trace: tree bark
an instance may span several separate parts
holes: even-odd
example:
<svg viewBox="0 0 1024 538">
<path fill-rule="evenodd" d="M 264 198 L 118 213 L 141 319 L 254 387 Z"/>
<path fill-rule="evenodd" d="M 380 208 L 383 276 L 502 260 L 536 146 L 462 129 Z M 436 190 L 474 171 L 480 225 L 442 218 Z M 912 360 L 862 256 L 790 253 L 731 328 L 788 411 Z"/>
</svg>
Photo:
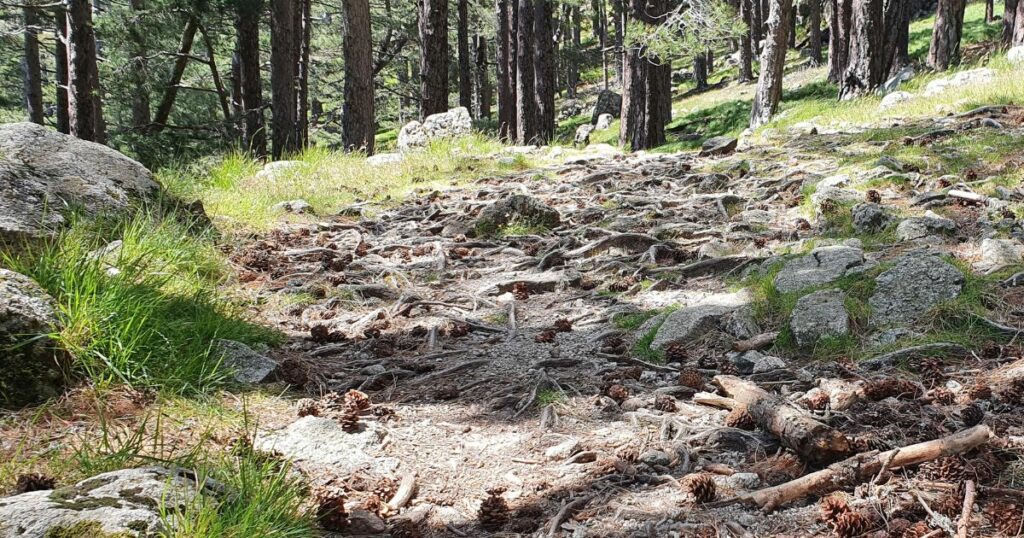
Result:
<svg viewBox="0 0 1024 538">
<path fill-rule="evenodd" d="M 222 80 L 217 66 L 215 49 L 212 41 L 205 27 L 200 26 L 199 29 L 207 54 L 207 64 L 211 73 L 211 77 L 224 117 L 226 123 L 230 123 L 232 119 L 232 113 L 229 94 L 226 90 Z"/>
<path fill-rule="evenodd" d="M 471 65 L 469 41 L 468 0 L 457 0 L 457 41 L 459 76 L 459 103 L 469 111 L 474 112 L 472 94 L 473 78 Z"/>
<path fill-rule="evenodd" d="M 344 0 L 344 6 L 346 21 L 346 32 L 344 38 L 344 56 L 345 68 L 344 99 L 342 123 L 343 129 L 343 144 L 347 150 L 362 150 L 371 156 L 374 150 L 375 134 L 373 64 L 373 49 L 369 0 Z"/>
<path fill-rule="evenodd" d="M 848 64 L 840 84 L 840 99 L 847 99 L 872 91 L 882 83 L 885 75 L 886 60 L 884 56 L 884 27 L 883 14 L 884 0 L 853 0 L 851 18 L 850 42 L 848 56 Z"/>
<path fill-rule="evenodd" d="M 277 160 L 298 150 L 299 146 L 296 136 L 296 86 L 297 64 L 295 56 L 296 30 L 295 26 L 297 6 L 295 0 L 271 0 L 271 58 L 270 62 L 272 98 L 272 157 Z"/>
<path fill-rule="evenodd" d="M 476 35 L 474 39 L 474 62 L 475 66 L 474 77 L 474 90 L 475 103 L 474 101 L 475 116 L 479 119 L 490 119 L 491 115 L 491 99 L 492 101 L 490 81 L 488 75 L 488 39 L 483 35 Z"/>
<path fill-rule="evenodd" d="M 614 28 L 614 35 L 612 44 L 616 77 L 616 81 L 621 84 L 623 77 L 623 57 L 622 50 L 624 42 L 624 38 L 625 26 L 624 22 L 625 14 L 625 0 L 612 0 L 612 14 L 614 18 L 613 26 Z"/>
<path fill-rule="evenodd" d="M 818 66 L 822 64 L 823 58 L 822 54 L 821 31 L 821 0 L 809 0 L 808 37 L 808 45 L 810 48 L 810 57 L 811 65 Z M 902 0 L 901 3 L 906 3 L 906 0 Z"/>
<path fill-rule="evenodd" d="M 699 53 L 694 56 L 693 65 L 693 76 L 695 84 L 695 89 L 698 91 L 703 91 L 707 89 L 708 85 L 707 55 L 703 53 Z"/>
<path fill-rule="evenodd" d="M 23 94 L 29 121 L 42 125 L 44 121 L 44 115 L 42 97 L 42 86 L 38 38 L 39 20 L 38 12 L 35 8 L 25 7 L 23 11 L 25 28 L 24 33 L 24 50 L 22 66 L 24 79 Z"/>
<path fill-rule="evenodd" d="M 578 61 L 578 56 L 580 52 L 582 43 L 581 36 L 581 23 L 582 19 L 579 5 L 571 7 L 569 20 L 571 39 L 571 54 L 566 61 L 567 79 L 567 93 L 569 97 L 575 99 L 577 96 L 577 87 L 580 81 L 580 75 Z"/>
<path fill-rule="evenodd" d="M 1024 0 L 1016 0 L 1016 7 L 1012 25 L 1013 31 L 1011 42 L 1011 46 L 1017 46 L 1024 45 Z"/>
<path fill-rule="evenodd" d="M 787 35 L 789 27 L 787 19 L 792 13 L 792 0 L 774 0 L 771 4 L 768 19 L 768 34 L 761 57 L 761 69 L 752 107 L 750 127 L 755 128 L 767 123 L 776 112 L 782 95 Z"/>
<path fill-rule="evenodd" d="M 310 52 L 312 33 L 311 0 L 299 0 L 296 27 L 298 33 L 295 54 L 297 64 L 296 125 L 296 139 L 300 149 L 308 147 L 309 131 L 309 86 Z"/>
<path fill-rule="evenodd" d="M 805 411 L 762 389 L 755 384 L 733 376 L 720 375 L 715 377 L 714 382 L 723 390 L 724 394 L 734 400 L 747 411 L 762 428 L 779 438 L 782 445 L 792 450 L 805 461 L 817 465 L 833 463 L 849 455 L 851 451 L 850 443 L 842 433 L 818 421 Z"/>
<path fill-rule="evenodd" d="M 517 142 L 522 145 L 531 144 L 537 141 L 538 134 L 537 113 L 534 56 L 535 41 L 534 36 L 534 5 L 532 0 L 517 0 L 517 48 L 516 52 L 517 58 L 516 83 L 517 101 L 516 113 L 517 129 Z"/>
<path fill-rule="evenodd" d="M 930 68 L 940 71 L 948 69 L 952 65 L 958 63 L 960 59 L 960 45 L 966 4 L 966 0 L 939 0 L 928 56 L 926 62 Z"/>
<path fill-rule="evenodd" d="M 152 132 L 160 132 L 166 126 L 176 98 L 182 77 L 190 56 L 198 26 L 198 20 L 194 15 L 189 15 L 185 26 L 169 79 L 162 98 L 159 104 L 153 121 Z"/>
<path fill-rule="evenodd" d="M 420 69 L 421 85 L 421 101 L 420 112 L 422 117 L 448 111 L 448 73 L 449 52 L 448 41 L 448 13 L 447 0 L 420 0 L 419 30 L 421 42 L 421 65 Z"/>
<path fill-rule="evenodd" d="M 986 0 L 985 7 L 985 24 L 991 24 L 994 20 L 994 0 Z"/>
<path fill-rule="evenodd" d="M 508 137 L 510 141 L 516 139 L 518 132 L 518 116 L 517 112 L 518 102 L 518 89 L 517 85 L 518 63 L 518 0 L 507 0 L 509 12 L 508 21 L 509 25 L 507 34 L 509 50 L 508 63 L 506 71 L 510 93 L 510 107 Z"/>
<path fill-rule="evenodd" d="M 740 82 L 747 82 L 753 79 L 752 62 L 752 37 L 753 31 L 752 4 L 752 0 L 739 0 L 740 8 L 740 15 L 743 22 L 747 28 L 742 34 L 739 41 L 740 61 Z"/>
<path fill-rule="evenodd" d="M 1013 40 L 1016 27 L 1016 16 L 1019 0 L 1004 0 L 1003 29 L 1002 40 L 1004 45 L 1009 46 L 1013 44 Z"/>
<path fill-rule="evenodd" d="M 667 63 L 663 65 L 642 46 L 634 45 L 627 48 L 624 55 L 623 89 L 619 143 L 624 146 L 628 144 L 633 151 L 652 148 L 665 143 L 665 128 L 671 104 L 670 67 Z M 666 0 L 629 0 L 628 15 L 631 20 L 648 25 L 658 24 L 667 10 Z"/>
<path fill-rule="evenodd" d="M 263 10 L 263 0 L 240 0 L 236 5 L 236 17 L 235 24 L 239 65 L 239 83 L 240 105 L 243 114 L 242 127 L 242 143 L 244 148 L 255 157 L 262 157 L 266 155 L 266 136 L 262 93 L 259 28 L 260 17 Z"/>
<path fill-rule="evenodd" d="M 104 139 L 99 116 L 102 112 L 99 94 L 98 72 L 95 37 L 93 26 L 90 0 L 66 0 L 68 41 L 67 45 L 69 61 L 68 78 L 68 89 L 70 134 L 85 140 L 100 142 Z"/>
<path fill-rule="evenodd" d="M 533 64 L 535 72 L 535 89 L 537 109 L 537 143 L 546 143 L 553 139 L 555 128 L 555 95 L 556 89 L 554 39 L 552 17 L 553 19 L 553 7 L 552 0 L 534 0 L 535 4 L 534 21 L 534 41 L 536 46 Z"/>
<path fill-rule="evenodd" d="M 851 28 L 852 0 L 831 0 L 829 42 L 828 75 L 828 81 L 838 84 L 842 81 L 848 64 L 849 54 L 849 43 Z"/>
<path fill-rule="evenodd" d="M 751 38 L 752 56 L 758 57 L 760 53 L 761 43 L 763 36 L 764 13 L 763 13 L 761 0 L 750 0 L 751 4 L 751 21 L 750 30 Z"/>
<path fill-rule="evenodd" d="M 68 87 L 69 81 L 68 73 L 69 65 L 69 60 L 67 48 L 67 14 L 62 10 L 57 10 L 54 18 L 55 26 L 55 45 L 54 54 L 56 87 L 55 91 L 56 97 L 56 126 L 58 131 L 65 134 L 70 134 L 69 103 Z"/>
<path fill-rule="evenodd" d="M 497 34 L 496 41 L 496 77 L 498 116 L 498 135 L 501 140 L 508 141 L 514 137 L 514 128 L 511 128 L 513 120 L 515 105 L 510 84 L 509 69 L 512 62 L 510 55 L 510 15 L 509 0 L 496 0 L 495 5 Z"/>
<path fill-rule="evenodd" d="M 152 120 L 151 105 L 148 84 L 148 66 L 145 27 L 140 15 L 146 10 L 144 0 L 130 0 L 129 5 L 132 16 L 128 22 L 128 33 L 130 44 L 129 76 L 131 83 L 131 102 L 132 126 L 134 130 L 141 132 L 148 128 Z"/>
</svg>

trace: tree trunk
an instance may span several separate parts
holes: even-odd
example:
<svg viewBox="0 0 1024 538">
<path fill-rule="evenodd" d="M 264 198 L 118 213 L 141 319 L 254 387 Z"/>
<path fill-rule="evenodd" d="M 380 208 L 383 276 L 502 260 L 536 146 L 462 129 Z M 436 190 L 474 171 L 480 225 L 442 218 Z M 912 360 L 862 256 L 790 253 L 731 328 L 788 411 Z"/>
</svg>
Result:
<svg viewBox="0 0 1024 538">
<path fill-rule="evenodd" d="M 162 98 L 158 106 L 153 122 L 152 131 L 159 132 L 166 126 L 175 101 L 181 80 L 191 52 L 198 27 L 198 20 L 194 15 L 189 15 L 182 36 L 176 57 L 172 67 L 172 71 Z"/>
<path fill-rule="evenodd" d="M 703 91 L 707 89 L 708 85 L 707 55 L 703 53 L 699 53 L 695 55 L 693 62 L 693 77 L 695 85 L 695 89 L 698 91 Z"/>
<path fill-rule="evenodd" d="M 262 93 L 259 28 L 260 17 L 263 9 L 263 0 L 242 0 L 236 3 L 236 19 L 235 23 L 239 64 L 239 83 L 240 105 L 244 118 L 242 122 L 242 143 L 244 148 L 255 157 L 262 157 L 266 155 L 266 136 Z"/>
<path fill-rule="evenodd" d="M 912 6 L 905 2 L 900 2 L 896 0 L 889 0 L 899 5 L 898 16 L 900 17 L 898 21 L 893 21 L 896 26 L 895 32 L 888 33 L 890 35 L 894 34 L 895 51 L 892 54 L 892 63 L 888 70 L 888 76 L 893 76 L 904 67 L 911 64 L 911 59 L 909 53 L 909 28 L 912 16 Z"/>
<path fill-rule="evenodd" d="M 632 45 L 625 50 L 622 107 L 620 130 L 620 145 L 629 145 L 633 151 L 653 148 L 666 142 L 664 128 L 667 121 L 671 98 L 670 76 L 668 63 L 660 66 L 658 57 L 652 57 L 644 47 L 637 45 Z M 631 21 L 648 25 L 658 24 L 667 10 L 666 0 L 630 0 L 628 6 L 628 15 Z"/>
<path fill-rule="evenodd" d="M 507 34 L 509 51 L 508 62 L 506 72 L 510 94 L 510 107 L 508 137 L 510 141 L 516 139 L 518 132 L 518 116 L 517 112 L 518 102 L 517 74 L 518 60 L 518 0 L 507 0 L 509 13 L 508 20 L 509 25 Z"/>
<path fill-rule="evenodd" d="M 750 29 L 752 53 L 752 57 L 759 57 L 761 44 L 763 37 L 764 14 L 761 0 L 751 0 L 751 24 Z"/>
<path fill-rule="evenodd" d="M 56 126 L 58 131 L 65 134 L 70 134 L 68 76 L 69 60 L 67 46 L 67 14 L 61 10 L 57 10 L 54 18 L 55 26 L 55 46 L 54 53 L 56 88 Z"/>
<path fill-rule="evenodd" d="M 840 99 L 847 99 L 872 91 L 882 83 L 885 75 L 884 40 L 883 0 L 853 0 L 851 18 L 850 40 L 848 56 L 848 64 L 840 85 Z"/>
<path fill-rule="evenodd" d="M 1013 33 L 1012 32 L 1011 46 L 1017 46 L 1024 45 L 1024 0 L 1017 0 L 1016 4 L 1016 8 L 1012 23 Z"/>
<path fill-rule="evenodd" d="M 624 40 L 625 25 L 624 23 L 625 11 L 624 0 L 612 0 L 614 23 L 613 21 L 614 31 L 614 36 L 612 44 L 616 77 L 616 81 L 621 84 L 623 77 L 623 58 L 622 51 Z"/>
<path fill-rule="evenodd" d="M 535 89 L 537 109 L 537 142 L 546 143 L 553 139 L 555 128 L 555 94 L 556 90 L 555 67 L 554 38 L 552 21 L 553 13 L 552 0 L 534 0 L 535 4 L 534 19 L 534 41 L 536 46 L 533 64 L 535 72 Z"/>
<path fill-rule="evenodd" d="M 831 0 L 830 19 L 828 81 L 838 84 L 842 82 L 849 60 L 849 44 L 851 29 L 852 0 Z"/>
<path fill-rule="evenodd" d="M 207 54 L 207 64 L 211 74 L 211 78 L 220 103 L 226 124 L 231 122 L 232 118 L 232 112 L 230 104 L 230 99 L 222 80 L 217 66 L 215 49 L 212 41 L 204 26 L 200 26 L 199 29 Z"/>
<path fill-rule="evenodd" d="M 796 49 L 796 40 L 797 18 L 798 13 L 795 5 L 792 5 L 790 12 L 787 17 L 788 22 L 787 37 L 787 45 L 789 49 Z"/>
<path fill-rule="evenodd" d="M 792 0 L 774 0 L 771 4 L 768 19 L 768 34 L 761 57 L 761 69 L 752 107 L 750 127 L 755 128 L 767 123 L 775 113 L 781 98 L 783 86 L 783 75 L 785 62 L 787 34 L 789 28 L 788 19 L 792 11 Z"/>
<path fill-rule="evenodd" d="M 1012 44 L 1016 27 L 1016 14 L 1019 0 L 1004 0 L 1003 30 L 1002 38 L 1003 44 L 1008 46 Z"/>
<path fill-rule="evenodd" d="M 299 32 L 294 54 L 297 64 L 296 127 L 296 139 L 300 149 L 308 147 L 309 131 L 309 83 L 311 35 L 312 26 L 311 9 L 311 0 L 299 0 L 296 28 Z"/>
<path fill-rule="evenodd" d="M 952 65 L 960 62 L 960 45 L 966 4 L 966 0 L 939 0 L 937 12 L 928 55 L 926 62 L 930 68 L 940 71 L 948 69 Z"/>
<path fill-rule="evenodd" d="M 95 38 L 93 27 L 90 0 L 67 0 L 67 25 L 68 41 L 67 45 L 69 61 L 68 78 L 68 89 L 70 134 L 84 140 L 99 141 L 103 139 L 98 114 L 102 109 L 97 106 L 99 85 L 96 79 L 98 73 Z"/>
<path fill-rule="evenodd" d="M 496 0 L 495 6 L 497 31 L 496 46 L 496 76 L 498 115 L 498 135 L 501 140 L 508 141 L 514 137 L 514 129 L 511 128 L 514 114 L 515 104 L 510 83 L 509 68 L 512 63 L 510 56 L 509 28 L 511 19 L 509 5 L 509 0 Z"/>
<path fill-rule="evenodd" d="M 517 68 L 516 81 L 517 103 L 516 113 L 517 119 L 517 142 L 522 145 L 531 144 L 535 142 L 538 136 L 537 113 L 534 56 L 535 43 L 534 38 L 534 5 L 532 0 L 517 0 Z"/>
<path fill-rule="evenodd" d="M 375 132 L 373 62 L 373 48 L 369 0 L 345 0 L 344 5 L 346 21 L 346 32 L 344 38 L 344 63 L 345 67 L 344 100 L 342 121 L 343 127 L 343 144 L 347 150 L 362 150 L 371 156 L 374 150 Z"/>
<path fill-rule="evenodd" d="M 22 66 L 24 81 L 23 95 L 28 115 L 29 121 L 42 125 L 44 121 L 41 74 L 38 36 L 39 20 L 38 13 L 35 8 L 25 7 L 23 11 L 25 28 L 24 33 L 24 52 Z"/>
<path fill-rule="evenodd" d="M 991 24 L 994 20 L 994 0 L 986 0 L 985 7 L 985 24 Z"/>
<path fill-rule="evenodd" d="M 579 6 L 572 6 L 570 13 L 570 22 L 569 20 L 571 39 L 571 56 L 566 60 L 567 80 L 567 93 L 569 97 L 575 99 L 577 96 L 577 87 L 580 81 L 580 75 L 578 61 L 578 56 L 581 50 L 581 23 L 582 19 Z"/>
<path fill-rule="evenodd" d="M 271 58 L 270 62 L 272 98 L 272 158 L 277 160 L 298 150 L 299 146 L 296 136 L 296 86 L 297 64 L 294 53 L 296 49 L 296 0 L 271 0 Z"/>
<path fill-rule="evenodd" d="M 739 45 L 740 57 L 740 82 L 747 82 L 753 79 L 752 64 L 752 34 L 753 30 L 752 7 L 752 0 L 740 0 L 740 15 L 743 22 L 747 27 L 740 37 Z"/>
<path fill-rule="evenodd" d="M 459 76 L 459 103 L 469 111 L 473 112 L 472 93 L 473 78 L 471 65 L 469 41 L 468 0 L 457 0 L 458 20 L 457 25 L 457 41 Z"/>
<path fill-rule="evenodd" d="M 808 39 L 810 50 L 810 60 L 812 66 L 818 66 L 822 64 L 823 58 L 822 54 L 821 31 L 821 0 L 809 0 Z M 900 3 L 906 3 L 906 0 L 904 0 Z"/>
<path fill-rule="evenodd" d="M 474 79 L 474 83 L 475 89 L 474 94 L 475 100 L 474 104 L 475 114 L 478 119 L 490 119 L 491 115 L 491 88 L 488 73 L 488 43 L 487 38 L 483 35 L 476 35 L 474 39 L 474 62 L 475 66 Z"/>
<path fill-rule="evenodd" d="M 421 66 L 420 70 L 421 84 L 421 103 L 420 112 L 422 117 L 448 111 L 448 64 L 449 60 L 448 33 L 448 15 L 447 0 L 420 0 L 419 30 L 421 42 Z"/>
<path fill-rule="evenodd" d="M 141 18 L 141 13 L 146 9 L 144 0 L 130 0 L 129 5 L 132 16 L 128 23 L 128 33 L 130 44 L 129 77 L 131 85 L 131 102 L 132 124 L 133 129 L 139 132 L 146 131 L 152 120 L 151 105 L 148 84 L 148 66 L 145 27 Z"/>
</svg>

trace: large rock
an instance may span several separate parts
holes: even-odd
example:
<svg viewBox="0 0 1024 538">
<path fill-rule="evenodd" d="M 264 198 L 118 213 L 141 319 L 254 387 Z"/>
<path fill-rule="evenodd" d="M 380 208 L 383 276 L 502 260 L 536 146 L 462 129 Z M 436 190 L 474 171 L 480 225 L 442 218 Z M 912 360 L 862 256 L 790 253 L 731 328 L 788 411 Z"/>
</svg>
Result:
<svg viewBox="0 0 1024 538">
<path fill-rule="evenodd" d="M 485 208 L 474 222 L 473 228 L 476 233 L 484 235 L 493 233 L 512 223 L 520 223 L 548 228 L 554 228 L 560 225 L 561 221 L 559 212 L 532 197 L 521 194 L 516 194 L 502 199 Z"/>
<path fill-rule="evenodd" d="M 925 238 L 931 236 L 938 236 L 952 234 L 956 229 L 956 225 L 952 220 L 935 216 L 925 216 L 923 217 L 910 217 L 900 222 L 896 229 L 897 238 L 902 241 L 911 241 Z"/>
<path fill-rule="evenodd" d="M 853 224 L 855 230 L 859 233 L 877 233 L 882 231 L 889 226 L 893 219 L 892 215 L 878 204 L 868 202 L 859 204 L 853 208 L 852 212 Z"/>
<path fill-rule="evenodd" d="M 257 436 L 255 443 L 256 448 L 269 452 L 278 452 L 288 459 L 304 465 L 326 466 L 340 474 L 348 474 L 359 468 L 372 464 L 378 454 L 386 432 L 377 422 L 369 421 L 362 423 L 358 431 L 351 433 L 345 431 L 338 422 L 330 418 L 307 416 L 299 419 L 282 430 L 271 432 L 260 432 Z"/>
<path fill-rule="evenodd" d="M 1017 239 L 984 239 L 981 244 L 980 251 L 981 257 L 974 265 L 974 269 L 981 272 L 990 273 L 1012 266 L 1020 264 L 1024 255 L 1024 246 Z"/>
<path fill-rule="evenodd" d="M 703 143 L 700 155 L 705 156 L 726 155 L 735 151 L 737 147 L 738 143 L 736 138 L 725 136 L 711 137 Z"/>
<path fill-rule="evenodd" d="M 0 499 L 0 536 L 23 538 L 56 538 L 61 537 L 86 538 L 162 536 L 170 530 L 166 528 L 161 512 L 176 513 L 196 504 L 200 495 L 213 497 L 223 493 L 223 485 L 208 480 L 197 486 L 194 473 L 180 469 L 174 470 L 163 467 L 149 467 L 114 471 L 98 475 L 73 485 L 52 490 L 36 491 Z"/>
<path fill-rule="evenodd" d="M 880 103 L 880 109 L 886 109 L 891 108 L 905 102 L 912 100 L 914 95 L 905 91 L 896 91 L 891 93 L 890 93 L 883 98 Z"/>
<path fill-rule="evenodd" d="M 775 281 L 776 289 L 782 293 L 787 293 L 831 283 L 845 276 L 852 270 L 863 267 L 865 262 L 864 255 L 862 249 L 845 246 L 827 246 L 814 249 L 809 254 L 791 260 L 785 264 L 776 276 Z"/>
<path fill-rule="evenodd" d="M 660 327 L 651 344 L 651 349 L 660 349 L 669 343 L 688 341 L 710 331 L 720 331 L 739 339 L 747 339 L 761 332 L 753 318 L 751 307 L 752 297 L 748 291 L 742 290 L 735 293 L 717 294 L 709 296 L 693 305 L 682 308 L 668 315 Z"/>
<path fill-rule="evenodd" d="M 1008 61 L 1012 64 L 1016 66 L 1024 66 L 1024 45 L 1018 45 L 1008 50 L 1006 56 Z"/>
<path fill-rule="evenodd" d="M 591 123 L 596 124 L 602 114 L 609 114 L 615 118 L 620 117 L 622 101 L 622 96 L 610 90 L 602 90 L 599 95 L 592 114 Z"/>
<path fill-rule="evenodd" d="M 159 186 L 144 166 L 108 147 L 72 137 L 33 123 L 0 124 L 0 242 L 19 245 L 23 240 L 47 235 L 66 222 L 66 211 L 71 208 L 89 215 L 118 213 L 134 203 L 149 200 L 159 192 Z"/>
<path fill-rule="evenodd" d="M 457 107 L 446 112 L 430 115 L 421 123 L 417 121 L 411 121 L 400 130 L 397 142 L 398 150 L 405 151 L 424 146 L 437 139 L 461 137 L 470 134 L 472 129 L 472 120 L 468 111 L 465 107 Z"/>
<path fill-rule="evenodd" d="M 595 128 L 593 124 L 584 124 L 577 127 L 574 138 L 574 147 L 586 147 L 590 142 L 590 137 Z"/>
<path fill-rule="evenodd" d="M 829 203 L 840 205 L 846 205 L 858 202 L 863 199 L 863 193 L 855 190 L 826 185 L 819 185 L 811 197 L 812 204 L 816 215 L 822 215 L 822 205 Z"/>
<path fill-rule="evenodd" d="M 58 328 L 53 299 L 32 280 L 25 276 L 11 271 L 0 269 L 0 407 L 12 407 L 36 403 L 58 395 L 62 392 L 65 377 L 61 367 L 65 364 L 64 355 L 46 335 Z"/>
<path fill-rule="evenodd" d="M 872 324 L 879 326 L 910 324 L 918 320 L 920 316 L 938 304 L 955 298 L 961 293 L 965 278 L 960 271 L 937 255 L 924 253 L 911 253 L 900 258 L 893 267 L 878 276 L 874 293 L 869 300 Z"/>
<path fill-rule="evenodd" d="M 939 94 L 951 89 L 963 88 L 967 86 L 987 84 L 995 78 L 995 71 L 990 68 L 979 68 L 960 72 L 950 77 L 942 78 L 934 80 L 928 83 L 924 91 L 924 96 L 931 96 Z"/>
<path fill-rule="evenodd" d="M 608 113 L 604 113 L 599 116 L 597 121 L 594 127 L 595 130 L 600 131 L 606 130 L 610 128 L 614 118 L 612 114 Z"/>
<path fill-rule="evenodd" d="M 798 300 L 790 317 L 790 328 L 798 345 L 803 348 L 813 348 L 821 338 L 843 336 L 849 334 L 849 323 L 848 314 L 844 305 L 845 295 L 841 290 L 822 290 L 802 297 Z"/>
<path fill-rule="evenodd" d="M 214 342 L 222 357 L 222 364 L 232 371 L 233 379 L 239 383 L 261 383 L 271 378 L 278 368 L 278 364 L 273 360 L 265 355 L 254 350 L 246 344 L 237 341 L 220 339 Z"/>
</svg>

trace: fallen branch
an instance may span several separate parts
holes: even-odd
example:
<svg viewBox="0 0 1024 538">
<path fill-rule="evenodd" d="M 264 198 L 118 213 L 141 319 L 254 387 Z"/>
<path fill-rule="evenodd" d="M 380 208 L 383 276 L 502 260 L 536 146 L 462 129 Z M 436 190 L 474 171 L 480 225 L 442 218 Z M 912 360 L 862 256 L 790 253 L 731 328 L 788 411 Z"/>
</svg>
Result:
<svg viewBox="0 0 1024 538">
<path fill-rule="evenodd" d="M 915 465 L 942 457 L 963 453 L 986 443 L 993 436 L 991 431 L 986 425 L 979 425 L 945 437 L 884 452 L 871 451 L 859 454 L 821 470 L 780 485 L 762 489 L 728 500 L 724 504 L 742 503 L 757 506 L 766 511 L 771 511 L 783 505 L 811 495 L 820 496 L 840 489 L 851 488 L 874 477 L 888 460 L 890 469 Z M 896 456 L 891 455 L 898 451 Z"/>
<path fill-rule="evenodd" d="M 818 421 L 802 409 L 796 407 L 777 396 L 762 389 L 755 384 L 733 376 L 720 375 L 714 378 L 714 383 L 722 389 L 726 396 L 730 397 L 746 409 L 762 429 L 775 435 L 783 445 L 791 449 L 805 461 L 816 464 L 832 463 L 850 454 L 851 448 L 848 440 L 842 433 Z"/>
<path fill-rule="evenodd" d="M 917 346 L 913 346 L 883 354 L 868 360 L 862 361 L 857 365 L 866 370 L 877 370 L 894 366 L 898 362 L 904 359 L 922 355 L 948 354 L 953 355 L 966 355 L 968 351 L 965 347 L 958 344 L 941 342 L 939 343 L 925 344 Z"/>
<path fill-rule="evenodd" d="M 967 538 L 969 534 L 969 529 L 970 519 L 976 494 L 976 488 L 973 480 L 966 480 L 965 493 L 963 506 L 960 519 L 957 528 L 957 538 Z"/>
<path fill-rule="evenodd" d="M 566 504 L 555 516 L 551 521 L 548 527 L 547 537 L 553 537 L 557 534 L 558 530 L 563 523 L 576 512 L 584 507 L 593 497 L 588 496 L 579 498 Z"/>
<path fill-rule="evenodd" d="M 407 504 L 412 498 L 416 483 L 416 472 L 410 471 L 404 475 L 399 487 L 395 494 L 387 503 L 388 507 L 392 510 L 397 511 Z"/>
<path fill-rule="evenodd" d="M 757 335 L 747 340 L 741 340 L 734 342 L 732 347 L 734 351 L 743 352 L 754 350 L 758 350 L 766 348 L 773 344 L 779 334 L 777 331 L 773 331 Z"/>
</svg>

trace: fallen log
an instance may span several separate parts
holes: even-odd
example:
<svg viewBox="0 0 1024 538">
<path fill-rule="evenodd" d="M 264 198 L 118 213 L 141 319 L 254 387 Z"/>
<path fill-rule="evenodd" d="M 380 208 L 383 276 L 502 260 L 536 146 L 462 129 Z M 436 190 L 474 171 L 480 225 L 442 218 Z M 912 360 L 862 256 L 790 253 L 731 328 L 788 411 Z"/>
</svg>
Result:
<svg viewBox="0 0 1024 538">
<path fill-rule="evenodd" d="M 728 396 L 744 407 L 762 429 L 776 436 L 784 446 L 791 449 L 805 461 L 814 464 L 830 464 L 851 454 L 851 447 L 847 438 L 840 432 L 816 420 L 803 409 L 797 407 L 749 382 L 734 376 L 721 375 L 715 377 L 713 381 Z"/>
<path fill-rule="evenodd" d="M 821 496 L 840 489 L 849 488 L 870 480 L 884 470 L 900 468 L 966 452 L 984 444 L 993 436 L 991 430 L 986 425 L 979 425 L 945 437 L 883 452 L 873 451 L 858 454 L 821 470 L 782 484 L 748 493 L 722 503 L 727 504 L 743 503 L 756 506 L 765 511 L 770 511 L 796 500 L 809 496 Z"/>
<path fill-rule="evenodd" d="M 734 351 L 741 352 L 764 349 L 772 345 L 778 336 L 779 332 L 775 331 L 763 333 L 746 340 L 741 340 L 734 342 L 732 347 Z"/>
</svg>

